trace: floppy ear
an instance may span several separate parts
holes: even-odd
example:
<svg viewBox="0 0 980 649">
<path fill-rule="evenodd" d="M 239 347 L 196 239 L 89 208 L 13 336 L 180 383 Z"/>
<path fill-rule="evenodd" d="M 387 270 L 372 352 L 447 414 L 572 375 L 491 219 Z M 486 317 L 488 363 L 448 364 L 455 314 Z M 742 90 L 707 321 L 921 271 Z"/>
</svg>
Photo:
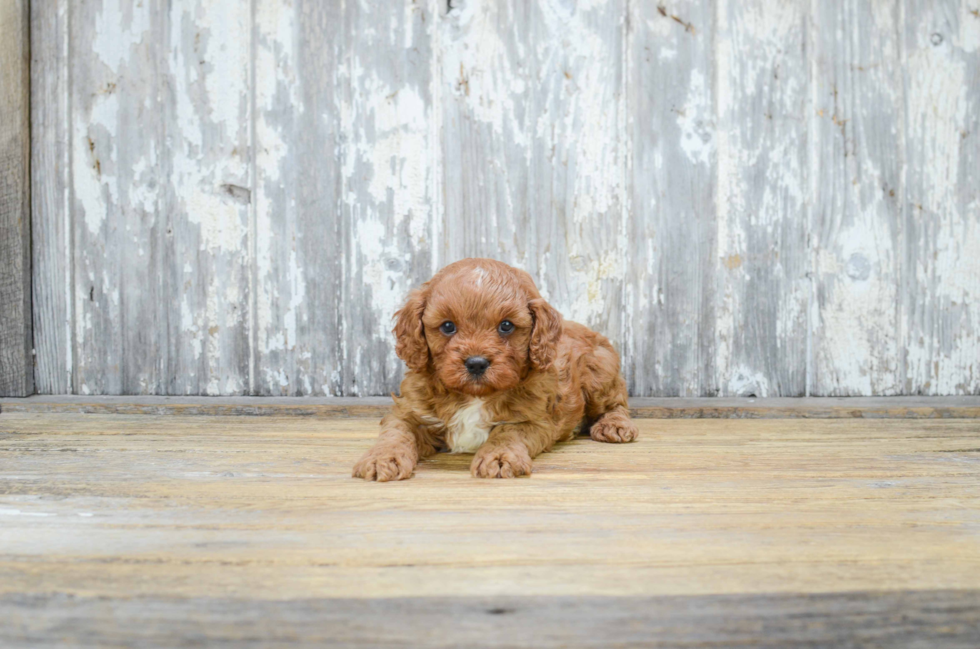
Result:
<svg viewBox="0 0 980 649">
<path fill-rule="evenodd" d="M 543 299 L 538 298 L 530 301 L 528 305 L 533 318 L 533 326 L 529 348 L 529 354 L 532 365 L 539 369 L 546 369 L 553 361 L 557 352 L 557 347 L 562 331 L 562 316 Z"/>
<path fill-rule="evenodd" d="M 422 317 L 425 306 L 425 295 L 422 289 L 417 289 L 411 292 L 405 305 L 394 316 L 396 321 L 393 331 L 396 337 L 396 355 L 405 362 L 409 369 L 421 372 L 427 368 L 429 357 L 429 351 L 422 322 Z"/>
</svg>

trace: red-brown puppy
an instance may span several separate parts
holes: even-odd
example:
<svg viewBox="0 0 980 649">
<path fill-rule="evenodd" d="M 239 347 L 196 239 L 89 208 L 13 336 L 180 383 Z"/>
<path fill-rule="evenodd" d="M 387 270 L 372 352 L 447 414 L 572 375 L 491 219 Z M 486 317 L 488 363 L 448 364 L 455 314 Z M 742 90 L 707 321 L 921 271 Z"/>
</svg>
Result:
<svg viewBox="0 0 980 649">
<path fill-rule="evenodd" d="M 532 473 L 532 458 L 588 425 L 592 439 L 605 442 L 630 442 L 638 433 L 628 414 L 626 385 L 621 375 L 618 355 L 605 337 L 578 324 L 567 321 L 541 297 L 528 273 L 490 259 L 467 259 L 447 266 L 410 295 L 405 306 L 396 313 L 396 353 L 408 366 L 399 397 L 394 397 L 394 410 L 382 420 L 379 441 L 354 467 L 353 476 L 380 481 L 410 478 L 419 459 L 443 450 L 459 453 L 475 453 L 470 472 L 476 477 L 509 478 Z"/>
</svg>

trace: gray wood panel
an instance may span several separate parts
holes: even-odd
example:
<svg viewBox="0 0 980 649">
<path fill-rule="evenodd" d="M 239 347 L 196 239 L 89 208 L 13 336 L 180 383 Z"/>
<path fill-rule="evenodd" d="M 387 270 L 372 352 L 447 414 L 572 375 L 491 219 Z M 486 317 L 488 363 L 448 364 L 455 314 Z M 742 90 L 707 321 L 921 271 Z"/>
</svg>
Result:
<svg viewBox="0 0 980 649">
<path fill-rule="evenodd" d="M 342 214 L 344 124 L 342 113 L 348 98 L 349 63 L 346 56 L 342 5 L 309 0 L 288 4 L 275 0 L 257 0 L 254 19 L 255 41 L 255 205 L 250 237 L 253 283 L 251 353 L 252 393 L 262 395 L 343 394 L 344 327 L 342 309 L 345 261 Z"/>
<path fill-rule="evenodd" d="M 712 382 L 706 378 L 714 361 L 714 297 L 705 272 L 715 269 L 716 244 L 716 127 L 713 60 L 714 6 L 710 0 L 685 0 L 668 3 L 630 3 L 629 94 L 629 134 L 632 150 L 632 169 L 629 183 L 631 214 L 628 235 L 624 346 L 627 354 L 623 370 L 635 396 L 701 396 Z"/>
<path fill-rule="evenodd" d="M 251 54 L 252 18 L 249 3 L 233 0 L 186 0 L 178 3 L 160 2 L 167 39 L 160 44 L 161 76 L 154 91 L 163 94 L 166 116 L 162 136 L 169 148 L 162 163 L 167 174 L 160 205 L 169 215 L 167 232 L 158 239 L 169 283 L 167 340 L 160 340 L 160 347 L 171 346 L 165 389 L 170 394 L 241 394 L 249 392 L 249 343 L 248 338 L 250 258 L 248 254 L 251 190 Z"/>
<path fill-rule="evenodd" d="M 233 394 L 247 391 L 247 234 L 249 151 L 248 101 L 250 17 L 248 7 L 238 2 L 177 4 L 107 0 L 103 3 L 77 3 L 71 6 L 71 137 L 74 221 L 75 389 L 78 393 Z"/>
<path fill-rule="evenodd" d="M 521 266 L 530 271 L 544 295 L 569 319 L 584 323 L 610 338 L 618 349 L 622 349 L 624 318 L 622 295 L 628 262 L 626 196 L 628 165 L 627 109 L 625 87 L 627 1 L 611 0 L 595 3 L 529 3 L 527 47 L 527 213 L 517 239 L 528 242 Z"/>
<path fill-rule="evenodd" d="M 465 257 L 492 257 L 514 264 L 521 264 L 534 254 L 527 241 L 528 191 L 528 110 L 526 98 L 532 82 L 526 61 L 529 55 L 529 3 L 511 0 L 496 2 L 459 2 L 441 20 L 439 34 L 441 80 L 438 88 L 440 104 L 442 186 L 444 194 L 444 219 L 440 229 L 440 250 L 437 258 L 440 265 Z"/>
<path fill-rule="evenodd" d="M 622 324 L 621 295 L 626 262 L 624 196 L 626 161 L 624 70 L 625 2 L 612 0 L 600 3 L 461 3 L 449 12 L 442 29 L 442 133 L 445 204 L 442 263 L 472 256 L 499 258 L 529 271 L 546 297 L 569 319 L 589 324 L 620 344 Z"/>
<path fill-rule="evenodd" d="M 907 0 L 903 35 L 905 39 L 903 66 L 907 91 L 907 173 L 904 205 L 908 244 L 904 261 L 903 308 L 904 344 L 907 350 L 904 392 L 923 394 L 975 394 L 980 392 L 980 6 L 964 1 Z"/>
<path fill-rule="evenodd" d="M 350 68 L 349 87 L 341 116 L 344 123 L 342 212 L 344 273 L 343 297 L 340 310 L 343 327 L 342 393 L 348 395 L 388 394 L 400 382 L 403 366 L 394 353 L 391 318 L 411 289 L 428 279 L 434 270 L 433 249 L 438 228 L 436 211 L 442 184 L 435 161 L 439 143 L 437 113 L 433 98 L 438 91 L 433 65 L 435 30 L 445 5 L 441 1 L 345 4 L 345 52 Z"/>
<path fill-rule="evenodd" d="M 25 0 L 11 0 L 0 5 L 0 101 L 0 396 L 24 396 L 34 392 L 34 376 L 32 352 L 30 174 L 30 38 L 29 3 Z"/>
<path fill-rule="evenodd" d="M 980 189 L 980 83 L 978 73 L 980 22 L 969 0 L 750 3 L 719 0 L 548 2 L 407 0 L 370 7 L 354 2 L 61 0 L 34 4 L 33 147 L 34 307 L 37 388 L 44 393 L 136 394 L 377 395 L 396 389 L 403 368 L 393 353 L 390 318 L 408 290 L 445 264 L 466 256 L 491 256 L 527 269 L 561 312 L 608 335 L 621 351 L 631 393 L 641 396 L 980 394 Z"/>
<path fill-rule="evenodd" d="M 905 104 L 901 63 L 901 5 L 895 1 L 870 3 L 863 0 L 843 0 L 816 4 L 811 19 L 812 69 L 810 133 L 813 142 L 809 166 L 812 202 L 810 228 L 814 298 L 809 325 L 811 329 L 810 395 L 890 395 L 903 391 L 900 321 L 904 301 L 910 298 L 899 291 L 902 253 L 906 235 L 902 220 L 905 152 L 904 139 Z"/>
<path fill-rule="evenodd" d="M 69 47 L 68 34 L 69 0 L 31 3 L 31 32 L 32 48 L 31 71 L 31 121 L 32 125 L 31 174 L 32 244 L 34 339 L 37 392 L 44 394 L 66 394 L 72 392 L 73 358 L 72 250 L 73 229 L 69 204 L 71 196 L 68 75 Z"/>
<path fill-rule="evenodd" d="M 807 314 L 809 295 L 806 201 L 808 131 L 806 119 L 808 96 L 806 42 L 807 4 L 733 0 L 718 0 L 714 50 L 717 121 L 716 253 L 704 261 L 706 290 L 714 316 L 714 329 L 702 337 L 703 394 L 731 396 L 803 396 L 806 390 Z"/>
</svg>

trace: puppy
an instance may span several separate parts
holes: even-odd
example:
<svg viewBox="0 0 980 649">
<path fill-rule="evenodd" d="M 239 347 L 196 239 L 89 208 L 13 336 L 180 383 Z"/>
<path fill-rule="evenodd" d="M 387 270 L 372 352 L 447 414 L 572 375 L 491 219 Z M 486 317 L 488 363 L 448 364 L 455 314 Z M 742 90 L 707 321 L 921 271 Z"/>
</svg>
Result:
<svg viewBox="0 0 980 649">
<path fill-rule="evenodd" d="M 593 439 L 604 442 L 631 442 L 639 433 L 628 415 L 626 383 L 620 374 L 619 356 L 605 337 L 581 325 L 566 320 L 542 298 L 528 273 L 490 259 L 467 259 L 449 265 L 412 293 L 395 316 L 396 353 L 409 367 L 391 413 L 382 420 L 378 443 L 356 463 L 352 476 L 379 481 L 409 479 L 419 460 L 440 451 L 474 454 L 470 473 L 481 478 L 508 478 L 531 474 L 533 458 L 586 427 Z"/>
</svg>

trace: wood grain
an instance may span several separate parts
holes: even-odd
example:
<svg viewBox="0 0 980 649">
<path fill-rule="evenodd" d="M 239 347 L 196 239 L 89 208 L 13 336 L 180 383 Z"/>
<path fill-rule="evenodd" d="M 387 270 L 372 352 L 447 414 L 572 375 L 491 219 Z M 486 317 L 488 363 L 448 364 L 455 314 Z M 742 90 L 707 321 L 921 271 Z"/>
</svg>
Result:
<svg viewBox="0 0 980 649">
<path fill-rule="evenodd" d="M 3 36 L 0 46 L 0 306 L 0 396 L 25 396 L 34 392 L 33 343 L 31 308 L 30 127 L 30 48 L 29 3 L 24 0 L 14 0 L 0 4 L 0 32 Z"/>
<path fill-rule="evenodd" d="M 37 392 L 43 394 L 68 394 L 73 392 L 74 353 L 73 344 L 73 246 L 71 158 L 69 83 L 69 0 L 31 3 L 31 113 L 32 135 L 31 158 L 31 206 L 33 318 Z"/>
<path fill-rule="evenodd" d="M 336 632 L 353 642 L 395 642 L 383 621 L 430 615 L 434 602 L 454 600 L 461 624 L 444 629 L 447 644 L 487 625 L 487 608 L 502 609 L 491 622 L 505 625 L 531 618 L 571 630 L 621 621 L 623 635 L 675 621 L 664 632 L 680 641 L 741 637 L 745 645 L 759 644 L 758 624 L 782 634 L 846 644 L 841 638 L 889 644 L 899 629 L 964 643 L 975 639 L 980 550 L 975 531 L 980 489 L 975 481 L 978 431 L 975 421 L 640 421 L 641 441 L 627 446 L 604 445 L 580 438 L 539 457 L 530 479 L 479 482 L 468 475 L 469 456 L 440 455 L 421 464 L 414 479 L 401 483 L 367 483 L 349 478 L 350 465 L 376 437 L 376 420 L 298 418 L 101 416 L 0 414 L 0 451 L 5 459 L 0 492 L 0 596 L 6 639 L 49 638 L 58 631 L 120 643 L 140 636 L 157 643 L 203 631 L 232 642 L 248 629 L 269 642 L 279 636 L 260 620 L 281 620 L 301 639 Z M 332 606 L 359 625 L 347 626 L 326 610 Z M 61 625 L 76 617 L 88 618 L 69 632 Z"/>
</svg>

